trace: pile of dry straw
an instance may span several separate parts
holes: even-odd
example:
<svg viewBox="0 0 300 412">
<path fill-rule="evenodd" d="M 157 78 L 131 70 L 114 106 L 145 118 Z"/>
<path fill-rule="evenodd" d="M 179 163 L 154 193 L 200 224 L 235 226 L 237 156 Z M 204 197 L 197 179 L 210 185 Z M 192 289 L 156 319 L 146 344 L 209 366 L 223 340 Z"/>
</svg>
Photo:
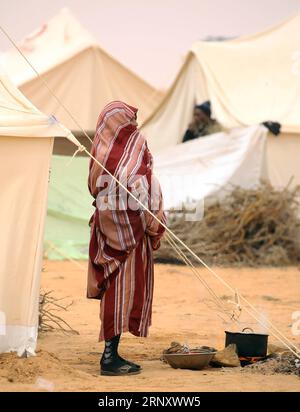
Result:
<svg viewBox="0 0 300 412">
<path fill-rule="evenodd" d="M 300 263 L 300 211 L 299 204 L 300 186 L 291 190 L 287 187 L 281 190 L 274 189 L 270 184 L 263 182 L 258 188 L 249 190 L 236 188 L 221 200 L 205 205 L 204 216 L 202 220 L 194 222 L 186 221 L 184 213 L 178 214 L 170 212 L 168 220 L 168 227 L 182 240 L 201 258 L 208 264 L 226 266 L 240 265 L 249 266 L 279 266 Z M 170 263 L 181 263 L 181 259 L 171 247 L 167 241 L 163 240 L 160 250 L 156 254 L 156 261 Z M 196 261 L 187 254 L 191 260 Z"/>
</svg>

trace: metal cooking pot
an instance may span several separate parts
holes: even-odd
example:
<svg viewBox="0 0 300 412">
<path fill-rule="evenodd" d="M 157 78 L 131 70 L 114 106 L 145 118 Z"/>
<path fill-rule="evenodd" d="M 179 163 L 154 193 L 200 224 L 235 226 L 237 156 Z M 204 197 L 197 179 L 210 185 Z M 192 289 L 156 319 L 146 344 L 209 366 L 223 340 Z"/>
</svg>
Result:
<svg viewBox="0 0 300 412">
<path fill-rule="evenodd" d="M 230 344 L 236 344 L 237 349 L 237 353 L 239 357 L 264 357 L 267 355 L 268 337 L 270 335 L 254 333 L 253 332 L 252 328 L 245 328 L 240 332 L 233 332 L 225 331 L 226 336 L 225 345 L 226 347 Z M 247 330 L 252 331 L 252 333 L 244 332 Z"/>
</svg>

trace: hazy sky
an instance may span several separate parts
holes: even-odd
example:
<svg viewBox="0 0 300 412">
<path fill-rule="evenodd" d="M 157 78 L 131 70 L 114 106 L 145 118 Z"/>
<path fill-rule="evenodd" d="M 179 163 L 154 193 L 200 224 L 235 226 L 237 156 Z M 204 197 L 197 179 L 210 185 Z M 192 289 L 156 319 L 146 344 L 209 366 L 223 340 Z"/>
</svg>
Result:
<svg viewBox="0 0 300 412">
<path fill-rule="evenodd" d="M 101 46 L 155 86 L 166 87 L 173 79 L 190 45 L 195 41 L 210 35 L 236 36 L 260 31 L 286 18 L 300 10 L 300 0 L 0 0 L 0 24 L 7 29 L 14 39 L 19 40 L 37 28 L 58 12 L 64 6 L 68 7 L 81 22 L 96 38 Z M 8 42 L 0 32 L 0 50 L 6 50 L 9 46 Z"/>
</svg>

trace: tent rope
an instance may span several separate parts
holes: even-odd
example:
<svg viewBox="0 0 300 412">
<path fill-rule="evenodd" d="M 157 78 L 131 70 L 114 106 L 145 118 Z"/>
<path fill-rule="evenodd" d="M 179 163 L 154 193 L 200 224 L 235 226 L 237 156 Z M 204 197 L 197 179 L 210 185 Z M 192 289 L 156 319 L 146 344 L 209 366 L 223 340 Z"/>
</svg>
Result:
<svg viewBox="0 0 300 412">
<path fill-rule="evenodd" d="M 92 155 L 85 148 L 85 151 L 89 157 L 93 159 L 107 174 L 111 177 L 146 211 L 166 230 L 166 232 L 185 248 L 196 260 L 200 263 L 228 289 L 235 295 L 235 290 L 220 276 L 211 268 L 197 255 L 193 251 L 171 230 L 151 211 L 135 196 L 131 192 L 103 165 Z M 300 350 L 268 320 L 267 320 L 269 327 L 274 329 L 279 333 L 277 334 L 272 333 L 274 337 L 278 339 L 293 353 L 300 359 Z M 244 297 L 240 293 L 239 297 L 253 310 L 260 315 L 260 312 Z M 246 310 L 248 314 L 254 318 L 264 329 L 266 325 L 257 316 L 253 315 L 251 311 Z M 295 354 L 297 353 L 290 347 L 294 347 L 299 354 Z M 246 308 L 244 306 L 240 305 L 242 308 Z M 281 340 L 284 339 L 285 341 Z"/>
<path fill-rule="evenodd" d="M 83 129 L 76 119 L 69 110 L 63 103 L 56 95 L 45 80 L 43 78 L 40 74 L 31 63 L 21 50 L 16 43 L 4 28 L 0 25 L 0 29 L 2 32 L 8 39 L 24 59 L 34 72 L 39 79 L 47 89 L 52 96 L 56 101 L 65 111 L 70 117 L 80 130 L 81 130 L 92 144 L 92 140 L 85 130 Z"/>
<path fill-rule="evenodd" d="M 183 247 L 202 265 L 221 283 L 235 295 L 235 289 L 232 287 L 220 276 L 211 268 L 195 253 L 171 230 L 151 211 L 135 196 L 112 174 L 93 156 L 91 154 L 84 146 L 80 145 L 80 151 L 83 151 L 92 159 L 117 183 L 147 212 L 163 227 L 173 240 L 178 242 Z M 92 141 L 86 132 L 77 121 L 70 111 L 64 106 L 63 102 L 59 99 L 27 58 L 22 52 L 14 41 L 0 24 L 0 29 L 13 45 L 40 79 L 49 92 L 57 102 L 68 114 L 83 133 L 90 141 L 92 144 Z M 300 350 L 268 320 L 266 320 L 270 329 L 270 333 L 288 348 L 296 357 L 300 359 Z M 260 319 L 244 306 L 239 305 L 262 326 L 266 326 Z M 242 300 L 256 313 L 260 316 L 260 313 L 246 298 L 239 294 L 241 300 Z M 54 118 L 65 132 L 66 128 L 60 124 L 58 120 Z M 273 328 L 276 332 L 272 331 Z M 291 348 L 295 348 L 295 350 Z"/>
<path fill-rule="evenodd" d="M 228 313 L 223 302 L 208 284 L 202 277 L 197 269 L 190 260 L 182 251 L 178 246 L 175 241 L 171 238 L 169 234 L 166 234 L 166 239 L 171 246 L 176 252 L 182 260 L 191 270 L 200 281 L 203 285 L 208 291 L 211 295 L 214 301 L 216 306 L 218 309 L 216 310 L 220 310 L 227 316 L 229 316 L 230 320 L 237 321 L 238 323 L 238 318 L 240 314 L 240 312 L 237 317 L 234 312 L 232 315 Z"/>
</svg>

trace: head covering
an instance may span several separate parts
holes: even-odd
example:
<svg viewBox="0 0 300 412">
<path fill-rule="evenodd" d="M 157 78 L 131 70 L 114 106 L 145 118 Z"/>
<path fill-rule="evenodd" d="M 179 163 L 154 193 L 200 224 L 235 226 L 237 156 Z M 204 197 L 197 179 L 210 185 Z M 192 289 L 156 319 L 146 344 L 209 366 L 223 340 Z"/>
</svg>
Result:
<svg viewBox="0 0 300 412">
<path fill-rule="evenodd" d="M 201 110 L 202 111 L 210 118 L 211 116 L 211 105 L 210 101 L 205 101 L 205 102 L 199 105 L 194 106 L 196 107 L 196 108 Z"/>
<path fill-rule="evenodd" d="M 130 140 L 138 140 L 140 145 L 145 144 L 145 140 L 137 130 L 137 126 L 132 124 L 131 121 L 137 113 L 138 109 L 119 101 L 114 101 L 105 106 L 105 107 L 100 114 L 97 122 L 96 131 L 91 151 L 91 154 L 114 175 L 118 169 L 118 164 L 121 159 L 123 150 L 127 147 Z M 106 173 L 92 158 L 90 161 L 90 167 L 89 186 L 92 194 L 95 198 L 98 192 L 94 178 L 98 179 L 101 174 Z M 123 157 L 123 163 L 125 160 Z"/>
<path fill-rule="evenodd" d="M 152 188 L 152 181 L 153 158 L 148 148 L 147 143 L 145 138 L 131 121 L 137 113 L 137 109 L 125 103 L 118 101 L 114 101 L 107 105 L 100 114 L 97 124 L 96 132 L 91 151 L 92 155 L 105 167 L 106 171 L 92 159 L 90 160 L 89 188 L 92 195 L 98 202 L 105 201 L 122 202 L 113 206 L 124 207 L 124 202 L 132 207 L 135 201 L 124 189 L 120 188 L 118 182 L 108 175 L 107 171 L 119 180 L 131 192 L 141 199 L 141 193 L 136 193 L 139 191 L 149 192 L 149 197 L 145 196 L 146 203 L 145 206 L 150 209 L 151 205 L 147 203 L 150 200 L 155 202 L 156 198 L 150 195 Z M 110 190 L 103 190 L 106 185 Z M 136 204 L 137 209 L 142 206 Z"/>
</svg>

